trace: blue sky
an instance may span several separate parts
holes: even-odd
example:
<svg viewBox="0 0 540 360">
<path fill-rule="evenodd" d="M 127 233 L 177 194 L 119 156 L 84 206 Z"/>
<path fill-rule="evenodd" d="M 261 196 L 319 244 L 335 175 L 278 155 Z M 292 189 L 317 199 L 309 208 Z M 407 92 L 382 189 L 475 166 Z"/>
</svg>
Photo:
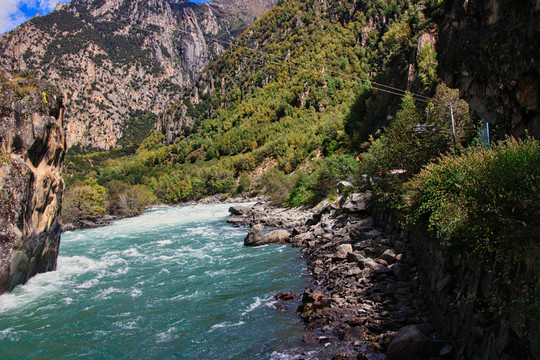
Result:
<svg viewBox="0 0 540 360">
<path fill-rule="evenodd" d="M 1 0 L 2 4 L 0 6 L 0 34 L 11 30 L 22 23 L 35 16 L 38 11 L 41 15 L 45 15 L 49 13 L 55 8 L 56 4 L 60 1 L 64 4 L 69 2 L 71 0 Z M 189 0 L 197 3 L 210 1 L 212 0 Z"/>
</svg>

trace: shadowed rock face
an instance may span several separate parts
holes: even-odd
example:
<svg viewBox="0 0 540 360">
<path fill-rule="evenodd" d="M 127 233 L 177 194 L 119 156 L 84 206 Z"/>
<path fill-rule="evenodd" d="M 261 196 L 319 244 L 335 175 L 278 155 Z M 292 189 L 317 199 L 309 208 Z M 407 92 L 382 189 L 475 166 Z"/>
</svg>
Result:
<svg viewBox="0 0 540 360">
<path fill-rule="evenodd" d="M 508 1 L 500 0 L 452 0 L 445 3 L 445 14 L 440 25 L 439 37 L 437 49 L 441 72 L 445 81 L 450 87 L 459 88 L 462 96 L 468 101 L 473 115 L 489 123 L 493 135 L 500 140 L 506 133 L 521 137 L 527 132 L 538 138 L 540 134 L 540 70 L 538 63 L 540 56 L 540 2 L 536 0 Z"/>
<path fill-rule="evenodd" d="M 56 266 L 60 240 L 61 229 L 59 219 L 63 189 L 61 170 L 65 153 L 65 141 L 62 125 L 63 110 L 61 93 L 55 88 L 43 82 L 26 79 L 11 80 L 10 76 L 0 73 L 1 86 L 0 97 L 0 294 L 13 289 L 16 285 L 25 283 L 30 277 L 38 273 L 54 270 Z"/>
</svg>

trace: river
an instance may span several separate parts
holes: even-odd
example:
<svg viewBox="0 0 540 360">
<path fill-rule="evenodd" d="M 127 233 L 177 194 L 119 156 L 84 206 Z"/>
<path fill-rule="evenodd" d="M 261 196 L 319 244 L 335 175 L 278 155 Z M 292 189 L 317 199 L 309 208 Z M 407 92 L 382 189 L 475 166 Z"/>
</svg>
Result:
<svg viewBox="0 0 540 360">
<path fill-rule="evenodd" d="M 138 217 L 119 221 L 107 227 L 63 233 L 57 271 L 37 275 L 23 286 L 18 286 L 13 292 L 0 296 L 0 357 L 4 360 L 13 359 L 285 359 L 287 350 L 300 346 L 303 324 L 293 311 L 297 303 L 289 305 L 289 311 L 275 309 L 272 296 L 279 291 L 302 291 L 306 285 L 305 266 L 299 250 L 281 244 L 253 248 L 243 247 L 243 241 L 248 229 L 232 227 L 225 222 L 229 204 L 217 204 L 153 209 Z"/>
</svg>

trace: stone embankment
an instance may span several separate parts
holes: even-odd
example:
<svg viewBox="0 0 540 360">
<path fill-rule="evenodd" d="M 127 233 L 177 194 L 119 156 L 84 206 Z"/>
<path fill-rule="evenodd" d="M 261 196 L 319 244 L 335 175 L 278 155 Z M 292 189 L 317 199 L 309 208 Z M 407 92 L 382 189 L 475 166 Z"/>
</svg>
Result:
<svg viewBox="0 0 540 360">
<path fill-rule="evenodd" d="M 261 203 L 251 206 L 234 206 L 229 210 L 233 216 L 227 222 L 237 225 L 253 226 L 245 241 L 245 245 L 259 245 L 273 242 L 286 242 L 302 248 L 313 283 L 302 293 L 302 304 L 297 311 L 306 323 L 306 332 L 302 339 L 308 349 L 315 349 L 317 358 L 378 360 L 383 359 L 449 359 L 453 350 L 451 344 L 438 339 L 420 295 L 419 282 L 412 247 L 405 235 L 391 229 L 382 230 L 375 228 L 373 219 L 367 211 L 366 203 L 370 197 L 370 193 L 352 195 L 345 199 L 334 202 L 324 201 L 313 209 L 275 209 Z M 263 228 L 280 228 L 267 234 L 263 234 Z"/>
</svg>

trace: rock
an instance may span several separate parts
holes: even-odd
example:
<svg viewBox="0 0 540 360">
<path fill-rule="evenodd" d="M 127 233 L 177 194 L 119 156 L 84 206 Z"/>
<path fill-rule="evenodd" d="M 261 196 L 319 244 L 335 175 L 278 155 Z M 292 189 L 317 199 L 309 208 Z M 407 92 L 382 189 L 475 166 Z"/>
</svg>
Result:
<svg viewBox="0 0 540 360">
<path fill-rule="evenodd" d="M 320 219 L 320 215 L 322 214 L 330 208 L 331 203 L 328 198 L 318 203 L 312 210 L 315 215 L 319 216 L 319 221 Z"/>
<path fill-rule="evenodd" d="M 311 332 L 306 332 L 302 337 L 302 341 L 307 344 L 317 344 L 319 341 L 318 337 L 312 332 L 310 331 Z"/>
<path fill-rule="evenodd" d="M 392 264 L 396 262 L 396 255 L 394 251 L 395 250 L 390 249 L 386 249 L 381 256 L 381 259 L 385 260 L 388 264 Z"/>
<path fill-rule="evenodd" d="M 340 352 L 336 354 L 332 357 L 332 360 L 348 360 L 352 358 L 348 356 L 350 355 L 345 352 Z"/>
<path fill-rule="evenodd" d="M 59 90 L 44 82 L 30 79 L 23 79 L 17 84 L 9 84 L 7 80 L 0 80 L 0 236 L 0 294 L 11 290 L 16 286 L 24 283 L 34 275 L 56 269 L 61 234 L 60 215 L 64 184 L 61 173 L 66 147 L 63 129 L 63 115 L 62 94 Z"/>
<path fill-rule="evenodd" d="M 359 262 L 366 257 L 362 254 L 358 252 L 349 252 L 347 255 L 347 261 L 352 262 Z"/>
<path fill-rule="evenodd" d="M 244 215 L 248 213 L 251 209 L 250 207 L 239 205 L 235 205 L 237 206 L 231 206 L 229 209 L 229 213 L 232 215 Z"/>
<path fill-rule="evenodd" d="M 295 299 L 298 295 L 297 293 L 293 292 L 280 292 L 274 295 L 274 299 L 279 300 L 287 301 Z"/>
<path fill-rule="evenodd" d="M 409 279 L 409 275 L 410 269 L 408 265 L 400 263 L 395 263 L 392 269 L 394 273 L 395 278 L 400 281 L 406 281 Z"/>
<path fill-rule="evenodd" d="M 373 230 L 366 232 L 364 232 L 364 238 L 369 239 L 374 239 L 380 236 L 381 236 L 381 232 L 379 230 L 373 229 Z"/>
<path fill-rule="evenodd" d="M 227 223 L 235 225 L 240 225 L 244 223 L 245 219 L 241 217 L 231 217 L 226 220 Z"/>
<path fill-rule="evenodd" d="M 357 229 L 366 230 L 364 229 L 369 229 L 373 227 L 374 221 L 372 217 L 368 217 L 368 218 L 363 219 L 356 225 Z"/>
<path fill-rule="evenodd" d="M 286 230 L 274 230 L 264 236 L 263 240 L 265 244 L 274 243 L 285 243 L 288 238 L 290 237 L 290 233 Z"/>
<path fill-rule="evenodd" d="M 365 211 L 367 208 L 367 202 L 372 198 L 371 192 L 367 191 L 369 192 L 363 193 L 358 193 L 352 194 L 346 198 L 344 205 L 342 207 L 343 210 L 350 213 L 355 213 Z"/>
<path fill-rule="evenodd" d="M 244 240 L 244 245 L 247 246 L 256 246 L 264 244 L 264 236 L 262 232 L 264 226 L 260 224 L 256 224 L 258 225 L 253 226 Z"/>
<path fill-rule="evenodd" d="M 244 246 L 258 246 L 273 243 L 285 243 L 290 236 L 289 232 L 285 230 L 275 230 L 263 236 L 262 230 L 264 228 L 262 224 L 258 224 L 253 226 L 244 240 Z"/>
<path fill-rule="evenodd" d="M 426 359 L 432 356 L 438 356 L 442 351 L 446 354 L 451 347 L 449 348 L 447 343 L 443 341 L 432 339 L 428 339 L 417 325 L 409 325 L 400 329 L 396 335 L 389 344 L 386 356 L 388 360 L 408 359 L 413 360 L 421 360 Z"/>
<path fill-rule="evenodd" d="M 348 254 L 353 252 L 352 245 L 350 244 L 340 244 L 336 249 L 334 253 L 333 258 L 338 259 L 346 259 Z"/>
</svg>

